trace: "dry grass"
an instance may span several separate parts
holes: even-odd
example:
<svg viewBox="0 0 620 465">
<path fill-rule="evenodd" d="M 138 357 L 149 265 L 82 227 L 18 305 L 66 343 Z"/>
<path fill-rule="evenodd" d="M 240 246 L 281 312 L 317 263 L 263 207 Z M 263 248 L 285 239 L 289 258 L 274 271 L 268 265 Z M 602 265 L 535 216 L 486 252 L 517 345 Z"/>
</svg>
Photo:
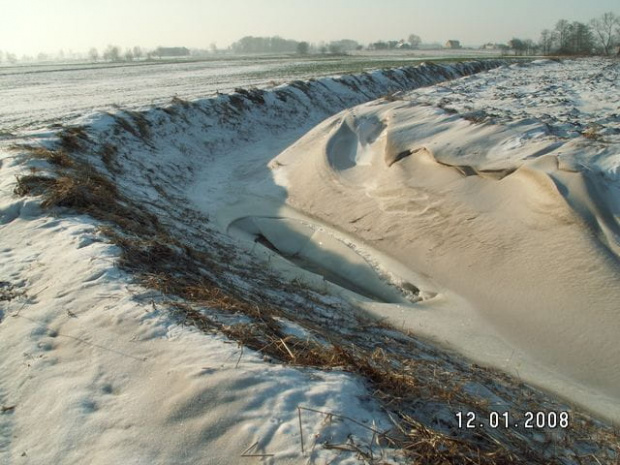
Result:
<svg viewBox="0 0 620 465">
<path fill-rule="evenodd" d="M 115 185 L 93 168 L 76 162 L 72 171 L 62 171 L 55 177 L 33 174 L 18 177 L 14 192 L 18 195 L 43 195 L 42 204 L 43 208 L 63 207 L 72 209 L 82 213 L 86 213 L 99 220 L 114 224 L 127 231 L 144 233 L 157 231 L 159 226 L 157 218 L 135 207 L 120 195 Z"/>
<path fill-rule="evenodd" d="M 237 114 L 242 114 L 243 112 L 246 108 L 246 100 L 242 97 L 244 96 L 233 94 L 228 95 L 229 104 L 236 110 Z"/>
<path fill-rule="evenodd" d="M 5 281 L 0 281 L 0 302 L 6 301 L 9 302 L 14 299 L 25 295 L 25 291 L 21 290 L 17 290 L 14 285 L 9 282 Z M 0 316 L 2 313 L 0 311 Z"/>
<path fill-rule="evenodd" d="M 116 133 L 119 134 L 123 131 L 127 132 L 136 137 L 140 137 L 139 133 L 132 125 L 127 119 L 118 114 L 111 114 L 116 123 Z"/>
<path fill-rule="evenodd" d="M 48 176 L 36 175 L 31 175 L 19 176 L 17 179 L 17 184 L 14 190 L 15 194 L 20 196 L 33 195 L 39 195 L 48 194 L 54 186 L 56 182 L 56 179 Z"/>
<path fill-rule="evenodd" d="M 390 102 L 403 101 L 404 99 L 404 93 L 401 91 L 397 91 L 387 94 L 382 97 L 385 101 Z"/>
<path fill-rule="evenodd" d="M 483 110 L 475 110 L 462 114 L 461 113 L 461 118 L 469 121 L 475 124 L 482 124 L 489 120 L 489 115 Z"/>
<path fill-rule="evenodd" d="M 172 118 L 177 117 L 178 115 L 178 111 L 176 106 L 172 106 L 168 107 L 163 107 L 160 109 L 166 113 L 166 114 Z"/>
<path fill-rule="evenodd" d="M 109 143 L 105 143 L 101 145 L 98 153 L 102 160 L 104 164 L 110 173 L 118 174 L 122 173 L 122 167 L 118 161 L 117 157 L 118 155 L 118 148 L 113 144 Z"/>
<path fill-rule="evenodd" d="M 234 92 L 243 96 L 253 102 L 254 104 L 261 105 L 266 104 L 263 96 L 264 92 L 262 90 L 255 88 L 250 89 L 236 88 Z"/>
<path fill-rule="evenodd" d="M 107 212 L 112 210 L 111 204 L 115 203 L 117 192 L 116 187 L 105 178 L 93 171 L 84 171 L 77 176 L 66 172 L 55 178 L 45 176 L 29 175 L 18 178 L 18 184 L 15 192 L 19 195 L 34 193 L 44 193 L 45 197 L 42 203 L 42 207 L 69 207 L 80 211 L 87 212 L 96 206 L 98 210 Z"/>
<path fill-rule="evenodd" d="M 192 104 L 191 102 L 185 99 L 183 99 L 177 96 L 174 96 L 171 100 L 172 105 L 177 105 L 183 107 L 184 109 L 188 109 L 191 108 Z"/>
<path fill-rule="evenodd" d="M 60 147 L 67 152 L 78 152 L 84 150 L 85 146 L 90 142 L 90 140 L 84 128 L 80 127 L 73 127 L 69 128 L 65 128 L 58 134 Z"/>
<path fill-rule="evenodd" d="M 551 460 L 540 461 L 536 454 L 526 454 L 519 456 L 511 453 L 510 449 L 497 443 L 486 443 L 481 445 L 440 433 L 427 427 L 409 416 L 404 415 L 398 423 L 397 429 L 401 439 L 394 441 L 394 444 L 403 448 L 413 463 L 419 463 L 427 465 L 460 465 L 483 464 L 527 464 L 544 463 L 551 465 L 558 462 Z"/>
<path fill-rule="evenodd" d="M 138 112 L 134 111 L 127 111 L 130 117 L 134 124 L 137 129 L 139 136 L 143 141 L 148 142 L 151 138 L 150 122 L 146 118 L 143 113 Z"/>
<path fill-rule="evenodd" d="M 73 161 L 66 151 L 61 149 L 53 150 L 43 147 L 37 147 L 25 144 L 17 144 L 10 147 L 11 150 L 20 152 L 24 152 L 33 157 L 44 160 L 58 167 L 67 168 L 73 166 Z"/>
<path fill-rule="evenodd" d="M 598 141 L 602 140 L 602 137 L 600 133 L 601 127 L 597 125 L 589 125 L 581 134 L 583 135 L 582 136 L 588 139 Z"/>
<path fill-rule="evenodd" d="M 443 99 L 439 100 L 441 101 L 436 105 L 448 114 L 457 114 L 460 112 L 454 108 L 450 106 L 452 102 L 448 99 L 443 98 Z"/>
</svg>

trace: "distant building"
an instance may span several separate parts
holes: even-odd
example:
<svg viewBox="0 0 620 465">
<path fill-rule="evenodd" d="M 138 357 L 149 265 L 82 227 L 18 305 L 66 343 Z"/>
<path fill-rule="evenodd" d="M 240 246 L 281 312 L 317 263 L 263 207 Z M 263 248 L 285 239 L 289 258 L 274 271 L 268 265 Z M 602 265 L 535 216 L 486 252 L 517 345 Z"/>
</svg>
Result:
<svg viewBox="0 0 620 465">
<path fill-rule="evenodd" d="M 498 44 L 490 43 L 485 43 L 481 48 L 485 50 L 497 50 L 498 48 Z"/>
<path fill-rule="evenodd" d="M 458 49 L 462 48 L 459 40 L 448 40 L 445 45 L 444 47 L 446 48 L 453 49 Z"/>
</svg>

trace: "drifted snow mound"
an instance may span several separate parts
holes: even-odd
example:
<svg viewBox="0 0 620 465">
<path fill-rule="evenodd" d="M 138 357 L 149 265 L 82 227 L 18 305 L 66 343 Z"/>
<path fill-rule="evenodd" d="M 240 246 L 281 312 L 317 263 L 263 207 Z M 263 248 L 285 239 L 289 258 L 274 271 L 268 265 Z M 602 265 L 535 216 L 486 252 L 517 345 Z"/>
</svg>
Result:
<svg viewBox="0 0 620 465">
<path fill-rule="evenodd" d="M 544 127 L 530 120 L 504 126 L 478 125 L 436 109 L 405 102 L 372 102 L 328 119 L 276 158 L 270 166 L 287 191 L 287 205 L 355 236 L 463 299 L 438 309 L 430 305 L 411 309 L 407 317 L 399 316 L 410 328 L 439 339 L 477 359 L 503 368 L 613 418 L 620 419 L 620 344 L 620 286 L 618 206 L 602 178 L 572 162 L 571 154 L 589 149 L 583 140 L 562 143 L 545 133 Z"/>
<path fill-rule="evenodd" d="M 120 111 L 114 114 L 99 114 L 86 121 L 88 137 L 98 145 L 90 150 L 94 156 L 88 156 L 88 161 L 112 176 L 124 194 L 146 205 L 155 214 L 176 217 L 168 226 L 184 237 L 187 233 L 183 225 L 189 220 L 184 199 L 189 198 L 197 209 L 214 220 L 207 227 L 217 225 L 221 232 L 229 232 L 231 222 L 254 214 L 250 209 L 232 217 L 227 213 L 229 204 L 233 204 L 241 198 L 276 196 L 281 194 L 271 180 L 267 162 L 320 121 L 346 108 L 390 93 L 409 90 L 489 70 L 507 64 L 499 59 L 445 64 L 422 64 L 418 66 L 367 72 L 362 74 L 320 78 L 305 82 L 297 81 L 270 89 L 238 90 L 231 94 L 222 94 L 217 97 L 187 102 L 177 99 L 169 106 L 150 108 L 142 112 Z M 396 283 L 406 287 L 397 292 L 375 270 L 374 265 L 358 267 L 362 276 L 351 281 L 332 259 L 328 268 L 317 263 L 326 261 L 315 253 L 290 255 L 285 251 L 281 255 L 299 265 L 350 290 L 381 301 L 392 302 L 408 301 L 411 293 L 417 294 L 419 282 L 409 285 L 410 278 Z M 350 255 L 352 261 L 361 264 L 367 260 L 363 257 Z M 273 217 L 279 214 L 275 208 L 262 216 Z M 346 255 L 352 248 L 337 248 Z M 171 211 L 169 201 L 178 202 Z M 369 125 L 370 138 L 374 129 Z M 227 221 L 218 221 L 223 215 Z"/>
<path fill-rule="evenodd" d="M 231 235 L 244 239 L 250 239 L 276 252 L 292 263 L 304 269 L 321 276 L 325 279 L 343 288 L 373 300 L 389 303 L 405 303 L 418 300 L 419 290 L 409 282 L 407 288 L 399 291 L 397 287 L 389 284 L 385 278 L 381 277 L 374 266 L 364 257 L 337 235 L 335 231 L 331 231 L 322 226 L 294 218 L 250 216 L 238 219 L 231 223 L 228 231 Z"/>
</svg>

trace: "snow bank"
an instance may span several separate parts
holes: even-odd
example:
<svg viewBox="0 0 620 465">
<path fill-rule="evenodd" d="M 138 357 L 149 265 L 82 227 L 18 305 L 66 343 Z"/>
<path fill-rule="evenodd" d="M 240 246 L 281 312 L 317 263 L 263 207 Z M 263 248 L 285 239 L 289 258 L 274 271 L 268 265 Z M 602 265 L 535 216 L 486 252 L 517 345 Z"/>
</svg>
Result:
<svg viewBox="0 0 620 465">
<path fill-rule="evenodd" d="M 222 256 L 220 265 L 192 270 L 227 288 L 287 302 L 289 313 L 277 319 L 283 333 L 328 345 L 316 333 L 331 331 L 347 344 L 361 344 L 373 354 L 405 361 L 404 375 L 417 376 L 409 411 L 423 424 L 462 438 L 469 432 L 456 428 L 454 406 L 472 392 L 489 405 L 523 412 L 531 407 L 557 411 L 561 408 L 539 392 L 471 364 L 390 329 L 372 327 L 359 314 L 364 310 L 466 353 L 570 396 L 607 416 L 617 418 L 617 346 L 610 337 L 618 330 L 612 303 L 618 300 L 611 279 L 617 279 L 613 245 L 616 204 L 601 205 L 611 197 L 603 186 L 598 198 L 590 191 L 604 185 L 574 169 L 576 163 L 554 161 L 559 147 L 573 153 L 584 141 L 560 141 L 540 129 L 540 122 L 517 121 L 512 127 L 476 125 L 437 108 L 444 104 L 410 105 L 404 92 L 443 81 L 427 93 L 456 99 L 449 86 L 476 83 L 460 77 L 507 64 L 497 61 L 423 66 L 293 83 L 268 90 L 251 89 L 191 102 L 176 99 L 168 106 L 82 117 L 83 132 L 45 130 L 23 135 L 23 143 L 71 147 L 72 155 L 110 177 L 122 194 L 146 212 L 154 213 L 180 245 Z M 70 213 L 53 219 L 39 209 L 37 201 L 14 198 L 15 175 L 50 172 L 48 163 L 2 151 L 0 266 L 6 271 L 0 310 L 0 404 L 0 460 L 39 463 L 238 463 L 242 460 L 261 460 L 267 463 L 360 463 L 356 453 L 324 449 L 323 444 L 353 444 L 390 462 L 400 459 L 393 451 L 369 447 L 376 429 L 388 429 L 391 423 L 359 378 L 341 372 L 284 368 L 224 338 L 191 330 L 169 315 L 163 295 L 140 287 L 115 266 L 120 251 L 106 242 L 92 219 Z M 492 430 L 494 445 L 518 441 L 550 458 L 562 453 L 567 436 L 595 451 L 602 439 L 580 423 L 554 437 L 542 432 Z M 248 315 L 216 315 L 226 324 L 252 321 Z M 432 396 L 445 385 L 451 390 L 445 403 Z M 541 62 L 531 66 L 547 74 L 558 64 Z M 333 117 L 337 112 L 388 94 L 392 95 Z M 321 304 L 305 308 L 301 293 Z M 606 151 L 597 163 L 613 165 Z M 299 422 L 299 406 L 326 412 L 303 411 Z M 360 425 L 329 413 L 344 414 Z M 476 445 L 483 434 L 472 431 Z"/>
<path fill-rule="evenodd" d="M 50 174 L 50 165 L 3 149 L 0 222 L 3 241 L 0 264 L 4 272 L 0 318 L 0 368 L 3 374 L 0 384 L 0 458 L 3 462 L 26 461 L 33 463 L 238 463 L 248 454 L 270 463 L 298 463 L 309 459 L 335 463 L 357 463 L 356 454 L 324 449 L 319 444 L 353 442 L 362 448 L 371 443 L 374 429 L 388 429 L 392 425 L 358 378 L 337 371 L 299 370 L 266 363 L 258 354 L 224 339 L 191 330 L 161 308 L 162 296 L 132 283 L 132 278 L 116 266 L 120 251 L 105 241 L 97 228 L 101 225 L 86 216 L 64 215 L 54 218 L 41 211 L 37 201 L 14 198 L 15 177 L 30 173 Z M 290 84 L 270 91 L 252 90 L 195 102 L 175 101 L 172 105 L 143 112 L 119 111 L 114 114 L 92 115 L 79 121 L 86 131 L 60 133 L 60 143 L 71 147 L 76 157 L 109 175 L 124 195 L 153 213 L 187 244 L 207 250 L 230 242 L 216 221 L 208 223 L 187 200 L 194 198 L 207 215 L 229 210 L 231 188 L 239 194 L 246 188 L 268 194 L 270 189 L 256 176 L 267 172 L 266 161 L 315 123 L 341 109 L 392 92 L 484 70 L 500 63 L 489 62 L 435 65 Z M 21 142 L 57 148 L 59 141 L 56 131 L 44 130 L 23 135 Z M 220 282 L 240 279 L 225 273 L 218 275 L 208 270 Z M 331 417 L 329 413 L 344 413 L 359 423 Z M 246 179 L 246 183 L 229 184 L 232 175 Z M 325 412 L 302 411 L 300 421 L 298 406 Z M 305 452 L 301 452 L 302 435 L 305 435 Z"/>
<path fill-rule="evenodd" d="M 238 464 L 248 454 L 255 459 L 261 456 L 268 463 L 295 463 L 309 459 L 356 464 L 355 454 L 336 453 L 320 447 L 321 442 L 344 443 L 348 441 L 370 444 L 373 428 L 388 430 L 392 425 L 376 403 L 368 399 L 367 389 L 360 380 L 342 372 L 287 368 L 267 361 L 259 354 L 219 336 L 207 335 L 184 325 L 182 321 L 171 316 L 160 294 L 133 284 L 133 278 L 117 268 L 120 250 L 106 241 L 91 218 L 72 215 L 52 217 L 41 210 L 38 199 L 16 199 L 10 195 L 0 197 L 0 229 L 2 236 L 0 267 L 3 271 L 0 306 L 0 407 L 0 462 L 122 464 Z M 24 169 L 19 159 L 3 158 L 2 192 L 12 192 L 13 177 Z M 342 419 L 325 422 L 330 413 L 341 412 L 359 422 L 361 426 Z M 298 411 L 298 407 L 324 411 L 326 415 L 306 410 Z M 306 453 L 301 454 L 302 434 Z"/>
<path fill-rule="evenodd" d="M 598 152 L 596 145 L 583 138 L 523 137 L 539 123 L 518 121 L 501 125 L 477 124 L 437 108 L 417 105 L 414 101 L 368 103 L 326 120 L 270 163 L 286 192 L 287 206 L 326 223 L 396 260 L 419 276 L 427 277 L 427 283 L 411 282 L 434 296 L 395 316 L 391 310 L 377 305 L 375 313 L 448 344 L 480 362 L 493 364 L 615 420 L 620 419 L 620 346 L 617 339 L 620 329 L 618 280 L 619 276 L 620 228 L 612 183 L 585 167 L 575 169 L 576 161 Z M 509 145 L 511 156 L 502 152 Z"/>
</svg>

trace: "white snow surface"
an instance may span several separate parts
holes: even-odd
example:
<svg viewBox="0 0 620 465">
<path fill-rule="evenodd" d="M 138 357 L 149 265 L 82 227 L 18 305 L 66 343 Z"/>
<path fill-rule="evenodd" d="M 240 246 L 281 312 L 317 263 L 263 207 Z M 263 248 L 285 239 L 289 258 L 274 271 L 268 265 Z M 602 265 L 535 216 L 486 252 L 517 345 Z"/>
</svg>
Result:
<svg viewBox="0 0 620 465">
<path fill-rule="evenodd" d="M 10 299 L 0 301 L 0 407 L 0 463 L 65 464 L 197 464 L 235 464 L 264 455 L 263 463 L 298 463 L 311 458 L 318 463 L 359 463 L 354 454 L 340 454 L 320 447 L 324 441 L 342 445 L 348 441 L 370 444 L 371 431 L 338 418 L 328 421 L 330 413 L 342 413 L 371 428 L 386 430 L 391 424 L 359 379 L 344 373 L 282 367 L 264 360 L 260 355 L 218 336 L 205 335 L 174 320 L 157 303 L 161 296 L 131 283 L 132 279 L 116 267 L 119 250 L 106 242 L 91 219 L 81 216 L 52 217 L 42 212 L 36 199 L 18 199 L 4 194 L 0 203 L 2 244 L 0 251 L 1 288 Z M 15 175 L 23 170 L 21 163 L 4 158 L 2 192 L 12 191 Z M 298 407 L 325 411 L 326 415 L 303 410 L 300 430 Z M 282 322 L 287 331 L 296 331 L 294 324 Z M 302 433 L 305 441 L 305 454 L 300 453 Z M 243 453 L 256 455 L 244 459 Z"/>
<path fill-rule="evenodd" d="M 4 138 L 1 149 L 0 232 L 2 239 L 0 258 L 2 300 L 0 304 L 0 407 L 0 464 L 19 463 L 233 464 L 260 459 L 262 463 L 360 463 L 357 454 L 323 448 L 324 443 L 370 446 L 374 430 L 387 430 L 393 425 L 359 378 L 336 370 L 329 372 L 281 367 L 222 337 L 204 334 L 183 325 L 162 307 L 162 295 L 133 284 L 131 277 L 117 268 L 119 250 L 98 233 L 99 224 L 90 218 L 61 211 L 54 215 L 40 209 L 38 198 L 18 198 L 13 193 L 18 175 L 50 173 L 50 165 L 7 147 L 14 142 L 55 146 L 55 129 L 43 128 Z M 382 72 L 282 86 L 270 92 L 256 91 L 149 109 L 142 114 L 151 129 L 148 142 L 136 129 L 122 132 L 120 122 L 136 124 L 136 113 L 117 111 L 113 114 L 92 113 L 75 122 L 87 126 L 90 139 L 98 144 L 114 142 L 119 150 L 116 160 L 107 164 L 91 156 L 89 162 L 111 175 L 123 193 L 155 213 L 176 234 L 199 245 L 205 242 L 199 231 L 218 229 L 218 210 L 225 216 L 239 196 L 260 194 L 260 203 L 280 190 L 269 181 L 267 162 L 320 120 L 344 108 L 395 90 L 403 90 L 495 65 L 477 63 Z M 201 213 L 188 207 L 189 198 L 216 221 L 195 224 Z M 302 327 L 282 319 L 284 333 L 305 334 Z M 388 464 L 400 458 L 396 452 L 376 449 Z M 86 101 L 68 99 L 68 105 L 80 111 Z M 17 109 L 19 120 L 29 117 L 30 109 Z M 223 243 L 232 241 L 225 236 L 217 236 Z M 353 418 L 354 422 L 339 418 L 338 414 Z"/>
<path fill-rule="evenodd" d="M 1 148 L 0 218 L 2 287 L 11 298 L 0 302 L 0 406 L 8 408 L 0 417 L 0 463 L 94 463 L 188 463 L 239 464 L 243 459 L 270 463 L 360 463 L 357 456 L 323 448 L 320 444 L 370 443 L 373 433 L 355 423 L 303 410 L 300 429 L 298 406 L 345 415 L 380 431 L 392 423 L 360 379 L 346 373 L 282 367 L 220 336 L 201 333 L 178 323 L 160 304 L 162 296 L 139 286 L 115 265 L 120 251 L 105 241 L 93 219 L 64 212 L 57 217 L 41 210 L 37 199 L 14 196 L 15 176 L 27 174 L 30 166 L 46 171 L 46 164 L 5 149 L 15 139 L 6 137 Z M 228 236 L 234 221 L 253 216 L 294 217 L 343 245 L 376 272 L 377 276 L 408 299 L 406 284 L 418 286 L 419 309 L 429 309 L 416 324 L 435 331 L 438 322 L 450 324 L 450 303 L 466 304 L 459 296 L 372 246 L 371 240 L 343 232 L 336 218 L 311 218 L 285 204 L 290 176 L 268 164 L 326 117 L 394 91 L 405 91 L 474 72 L 474 65 L 460 64 L 316 80 L 247 94 L 235 94 L 146 109 L 142 114 L 150 126 L 149 138 L 141 137 L 131 112 L 115 109 L 110 116 L 96 111 L 83 115 L 90 97 L 80 97 L 59 111 L 43 112 L 42 121 L 82 116 L 74 123 L 86 126 L 94 144 L 113 143 L 120 149 L 114 166 L 92 156 L 89 160 L 113 178 L 123 193 L 157 215 L 175 235 L 198 247 L 216 239 L 227 246 L 253 251 L 253 260 L 280 273 L 282 281 L 301 279 L 327 293 L 327 299 L 355 301 L 361 308 L 392 312 L 397 320 L 411 308 L 409 303 L 377 303 L 301 269 L 258 244 Z M 585 60 L 537 63 L 500 69 L 412 92 L 404 98 L 422 104 L 452 108 L 462 114 L 480 110 L 485 124 L 514 125 L 525 129 L 492 154 L 517 166 L 523 162 L 523 152 L 516 150 L 530 140 L 572 144 L 585 150 L 571 150 L 566 163 L 605 175 L 604 192 L 614 216 L 620 204 L 617 96 L 605 97 L 618 83 L 617 63 L 596 78 L 600 64 Z M 18 133 L 19 141 L 53 146 L 56 135 L 50 128 Z M 9 121 L 22 128 L 33 114 L 26 103 Z M 286 333 L 311 337 L 306 329 L 291 321 L 280 321 Z M 590 124 L 603 139 L 598 146 L 580 135 Z M 401 460 L 392 450 L 378 450 L 389 464 Z M 133 133 L 119 130 L 119 117 L 134 127 Z M 363 165 L 372 158 L 361 150 L 356 161 Z M 432 310 L 444 308 L 443 320 L 433 320 Z M 451 339 L 439 331 L 434 338 L 450 345 Z M 467 332 L 467 322 L 446 332 Z M 489 348 L 475 340 L 469 350 Z M 490 157 L 487 161 L 489 170 L 498 161 Z M 305 450 L 302 454 L 300 432 L 305 438 Z M 610 242 L 616 231 L 606 230 Z M 240 458 L 245 453 L 264 457 Z M 547 104 L 557 98 L 557 106 Z"/>
<path fill-rule="evenodd" d="M 114 111 L 120 107 L 124 109 L 145 109 L 153 105 L 165 105 L 174 97 L 190 100 L 212 97 L 220 93 L 228 93 L 237 88 L 267 88 L 296 79 L 307 79 L 361 70 L 381 69 L 394 62 L 417 64 L 429 53 L 420 52 L 414 55 L 392 54 L 356 54 L 352 56 L 310 58 L 271 56 L 222 56 L 209 59 L 172 61 L 139 61 L 127 63 L 57 63 L 23 64 L 14 66 L 0 65 L 0 134 L 35 127 L 40 128 L 61 122 L 70 124 L 76 117 L 95 116 L 103 111 Z M 476 52 L 437 52 L 427 59 L 440 59 L 465 53 L 474 56 Z"/>
<path fill-rule="evenodd" d="M 323 122 L 270 163 L 277 180 L 287 191 L 286 204 L 319 224 L 325 223 L 358 241 L 381 264 L 377 251 L 397 260 L 411 272 L 405 275 L 390 265 L 382 264 L 401 278 L 393 281 L 413 284 L 428 294 L 411 307 L 397 313 L 383 305 L 372 311 L 394 323 L 441 341 L 480 362 L 494 365 L 616 421 L 620 418 L 620 347 L 616 336 L 620 330 L 620 314 L 616 305 L 620 247 L 618 161 L 620 142 L 620 101 L 615 91 L 620 80 L 620 63 L 609 60 L 583 60 L 557 63 L 551 61 L 515 65 L 412 92 L 394 103 L 372 102 L 341 113 Z M 352 274 L 360 268 L 349 260 Z"/>
</svg>

